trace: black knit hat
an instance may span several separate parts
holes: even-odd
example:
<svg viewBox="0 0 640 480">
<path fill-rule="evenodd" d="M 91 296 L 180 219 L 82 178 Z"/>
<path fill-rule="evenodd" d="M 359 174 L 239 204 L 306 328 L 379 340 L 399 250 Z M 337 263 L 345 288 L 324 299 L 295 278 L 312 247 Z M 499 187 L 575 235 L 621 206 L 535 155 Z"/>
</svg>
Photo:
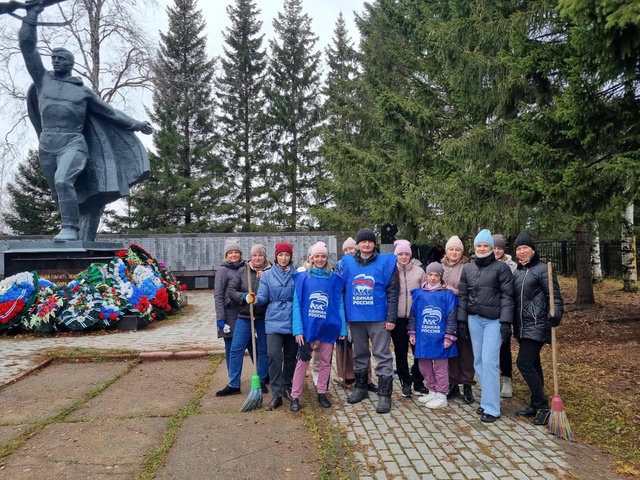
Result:
<svg viewBox="0 0 640 480">
<path fill-rule="evenodd" d="M 368 240 L 373 242 L 374 244 L 376 241 L 376 236 L 373 230 L 368 228 L 363 228 L 358 231 L 358 232 L 355 239 L 356 243 L 357 244 L 358 244 L 363 241 Z"/>
<path fill-rule="evenodd" d="M 514 242 L 513 247 L 515 251 L 519 246 L 524 245 L 528 246 L 532 249 L 535 250 L 535 244 L 533 240 L 527 233 L 523 232 L 519 233 Z"/>
</svg>

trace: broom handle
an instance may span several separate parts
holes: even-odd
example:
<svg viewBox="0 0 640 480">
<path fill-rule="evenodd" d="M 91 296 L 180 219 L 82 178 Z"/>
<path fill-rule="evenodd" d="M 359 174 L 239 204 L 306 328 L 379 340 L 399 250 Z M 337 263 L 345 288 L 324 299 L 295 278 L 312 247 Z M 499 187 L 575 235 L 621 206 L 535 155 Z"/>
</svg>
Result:
<svg viewBox="0 0 640 480">
<path fill-rule="evenodd" d="M 553 383 L 554 381 L 554 395 L 559 396 L 558 376 L 557 369 L 557 351 L 556 328 L 552 326 L 551 330 L 552 346 Z M 554 285 L 552 273 L 552 266 L 551 262 L 548 262 L 547 267 L 549 291 L 550 313 L 551 316 L 555 316 L 554 289 Z"/>
<path fill-rule="evenodd" d="M 252 302 L 249 306 L 250 310 L 251 332 L 252 343 L 253 353 L 253 360 L 256 371 L 257 371 L 257 357 L 256 342 L 255 329 L 254 306 Z M 251 270 L 249 263 L 247 263 L 247 271 L 248 289 L 249 293 L 252 293 Z"/>
</svg>

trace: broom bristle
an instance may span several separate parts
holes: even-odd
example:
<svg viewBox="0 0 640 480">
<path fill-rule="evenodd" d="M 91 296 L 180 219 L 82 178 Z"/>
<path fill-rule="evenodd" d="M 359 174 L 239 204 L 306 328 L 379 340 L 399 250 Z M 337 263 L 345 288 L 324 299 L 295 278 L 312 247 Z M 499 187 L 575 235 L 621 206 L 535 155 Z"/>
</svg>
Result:
<svg viewBox="0 0 640 480">
<path fill-rule="evenodd" d="M 257 409 L 261 407 L 263 400 L 262 388 L 261 386 L 260 379 L 257 373 L 254 373 L 252 377 L 251 388 L 248 396 L 242 407 L 241 406 L 240 412 L 244 412 Z"/>
<path fill-rule="evenodd" d="M 574 437 L 571 429 L 565 412 L 552 410 L 550 414 L 548 425 L 549 432 L 554 435 L 562 439 L 573 442 L 574 441 Z"/>
</svg>

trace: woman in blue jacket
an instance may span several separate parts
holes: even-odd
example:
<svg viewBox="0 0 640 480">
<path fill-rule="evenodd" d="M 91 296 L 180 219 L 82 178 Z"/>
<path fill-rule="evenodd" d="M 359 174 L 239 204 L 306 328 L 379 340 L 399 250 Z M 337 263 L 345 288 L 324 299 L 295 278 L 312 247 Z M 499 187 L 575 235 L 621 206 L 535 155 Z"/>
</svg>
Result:
<svg viewBox="0 0 640 480">
<path fill-rule="evenodd" d="M 318 401 L 322 407 L 329 408 L 331 404 L 326 395 L 331 365 L 333 346 L 337 338 L 343 339 L 347 334 L 347 330 L 342 293 L 345 282 L 342 276 L 332 271 L 328 263 L 328 253 L 326 245 L 321 241 L 312 246 L 308 271 L 295 274 L 295 284 L 293 318 L 293 332 L 299 347 L 299 359 L 296 366 L 293 381 L 292 399 L 290 409 L 297 412 L 300 408 L 299 399 L 302 393 L 304 380 L 311 356 L 312 347 L 317 346 L 320 358 L 320 367 L 317 385 Z"/>
<path fill-rule="evenodd" d="M 265 409 L 271 411 L 282 405 L 282 396 L 291 399 L 291 392 L 292 380 L 296 364 L 297 346 L 292 331 L 292 318 L 294 283 L 293 275 L 296 271 L 292 263 L 292 244 L 285 242 L 278 242 L 275 247 L 275 267 L 265 272 L 262 278 L 258 289 L 256 301 L 257 305 L 267 305 L 265 317 L 265 329 L 267 336 L 267 349 L 269 368 L 269 375 L 272 387 L 272 399 Z"/>
</svg>

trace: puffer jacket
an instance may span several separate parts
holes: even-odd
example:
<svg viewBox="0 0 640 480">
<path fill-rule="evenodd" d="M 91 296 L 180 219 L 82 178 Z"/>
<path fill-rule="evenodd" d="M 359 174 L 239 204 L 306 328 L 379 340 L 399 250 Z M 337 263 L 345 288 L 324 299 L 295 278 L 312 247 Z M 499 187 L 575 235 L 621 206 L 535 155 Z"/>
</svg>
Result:
<svg viewBox="0 0 640 480">
<path fill-rule="evenodd" d="M 293 275 L 296 271 L 295 267 L 292 265 L 287 273 L 277 266 L 265 271 L 260 281 L 257 294 L 257 301 L 256 305 L 261 306 L 266 305 L 265 324 L 265 333 L 292 334 L 292 325 L 294 284 Z"/>
<path fill-rule="evenodd" d="M 243 261 L 230 263 L 226 262 L 222 263 L 219 269 L 216 271 L 214 283 L 214 299 L 216 315 L 216 320 L 224 320 L 230 327 L 230 332 L 224 334 L 223 329 L 218 328 L 217 334 L 218 338 L 232 338 L 234 328 L 238 313 L 238 305 L 230 299 L 228 292 L 228 288 L 230 280 L 233 276 L 237 275 L 240 268 L 245 265 Z"/>
<path fill-rule="evenodd" d="M 251 291 L 256 293 L 258 289 L 260 280 L 257 277 L 257 272 L 247 264 L 238 270 L 238 274 L 232 278 L 229 284 L 229 298 L 238 305 L 238 318 L 250 319 L 250 307 L 244 299 L 244 294 L 249 291 L 249 286 L 247 276 L 247 268 L 250 268 L 251 284 Z M 255 318 L 264 319 L 266 310 L 266 306 L 254 305 L 253 309 Z M 265 270 L 272 267 L 267 261 L 267 266 Z"/>
<path fill-rule="evenodd" d="M 399 285 L 398 308 L 398 318 L 409 318 L 411 313 L 412 299 L 411 290 L 418 288 L 426 281 L 426 276 L 425 271 L 411 262 L 405 266 L 396 263 Z"/>
<path fill-rule="evenodd" d="M 552 318 L 549 312 L 549 286 L 547 265 L 540 260 L 536 252 L 527 265 L 519 265 L 514 275 L 515 296 L 514 335 L 517 339 L 528 339 L 546 343 L 551 343 L 551 327 L 559 325 L 564 311 L 564 307 L 557 278 L 554 272 L 553 279 L 555 314 Z"/>
<path fill-rule="evenodd" d="M 510 269 L 506 264 L 496 260 L 493 251 L 489 256 L 482 258 L 477 258 L 463 268 L 459 286 L 458 321 L 468 322 L 468 315 L 478 315 L 488 319 L 498 319 L 502 323 L 513 324 L 514 294 L 514 285 L 513 276 Z"/>
</svg>

